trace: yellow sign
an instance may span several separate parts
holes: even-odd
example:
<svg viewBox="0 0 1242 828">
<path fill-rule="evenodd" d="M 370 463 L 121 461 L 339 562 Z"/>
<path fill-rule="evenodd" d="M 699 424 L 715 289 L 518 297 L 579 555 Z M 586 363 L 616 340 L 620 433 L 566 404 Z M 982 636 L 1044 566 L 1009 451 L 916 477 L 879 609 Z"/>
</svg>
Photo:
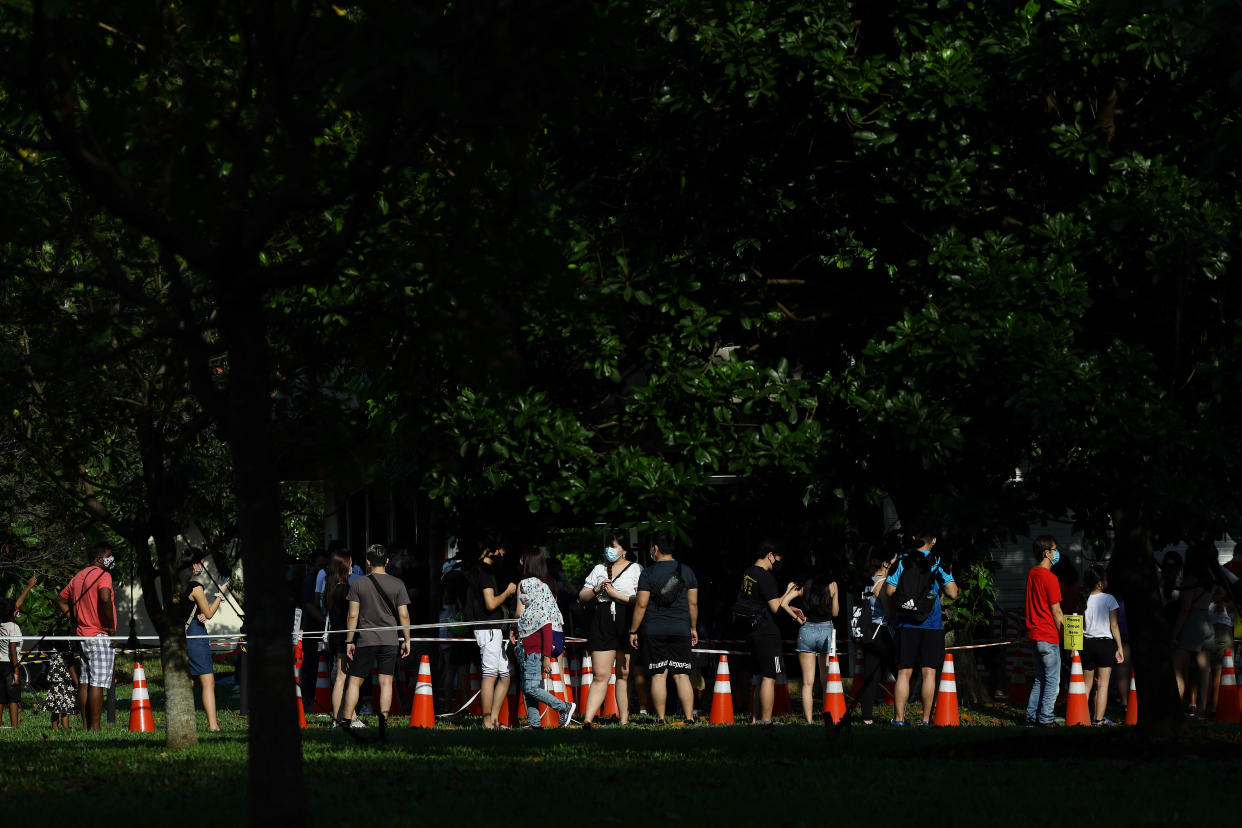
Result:
<svg viewBox="0 0 1242 828">
<path fill-rule="evenodd" d="M 1064 616 L 1064 634 L 1063 649 L 1081 652 L 1084 646 L 1084 635 L 1083 616 L 1079 614 L 1069 614 Z"/>
</svg>

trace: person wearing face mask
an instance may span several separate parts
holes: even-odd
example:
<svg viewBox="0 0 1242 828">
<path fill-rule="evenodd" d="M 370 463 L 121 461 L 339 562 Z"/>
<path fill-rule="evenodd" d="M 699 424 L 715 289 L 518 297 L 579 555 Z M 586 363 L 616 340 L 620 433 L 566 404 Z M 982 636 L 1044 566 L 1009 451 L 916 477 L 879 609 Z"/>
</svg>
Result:
<svg viewBox="0 0 1242 828">
<path fill-rule="evenodd" d="M 616 671 L 615 693 L 620 724 L 627 725 L 629 712 L 628 683 L 632 651 L 629 633 L 630 614 L 636 599 L 641 566 L 628 560 L 619 534 L 615 533 L 603 553 L 605 562 L 596 566 L 588 575 L 579 594 L 579 600 L 592 606 L 592 611 L 587 638 L 593 666 L 592 682 L 583 709 L 583 729 L 591 729 L 597 713 L 604 702 L 615 663 Z"/>
<path fill-rule="evenodd" d="M 770 726 L 774 699 L 775 679 L 782 671 L 780 632 L 774 617 L 783 610 L 801 624 L 806 620 L 804 612 L 789 603 L 798 596 L 797 585 L 790 582 L 782 594 L 775 577 L 782 565 L 782 552 L 772 540 L 765 540 L 759 544 L 757 560 L 744 571 L 733 611 L 736 628 L 741 636 L 748 642 L 752 655 L 752 672 L 761 677 L 757 699 L 757 709 L 752 709 L 752 724 Z"/>
<path fill-rule="evenodd" d="M 1060 583 L 1051 570 L 1061 559 L 1055 538 L 1049 535 L 1041 535 L 1033 541 L 1033 550 L 1037 563 L 1028 574 L 1025 589 L 1025 617 L 1028 634 L 1036 649 L 1037 663 L 1026 714 L 1026 727 L 1054 724 L 1053 709 L 1059 689 L 1061 657 L 1060 642 L 1064 621 L 1061 605 Z"/>
<path fill-rule="evenodd" d="M 110 547 L 97 544 L 86 551 L 87 567 L 77 573 L 56 598 L 58 608 L 67 615 L 74 625 L 75 635 L 85 637 L 81 643 L 81 661 L 79 699 L 86 730 L 99 730 L 105 689 L 112 682 L 115 656 L 109 637 L 116 632 L 116 617 L 112 579 L 109 570 L 114 561 Z"/>
<path fill-rule="evenodd" d="M 207 599 L 204 585 L 199 581 L 203 573 L 202 559 L 206 553 L 202 550 L 189 546 L 182 554 L 178 570 L 181 595 L 189 614 L 185 627 L 189 673 L 199 681 L 203 708 L 207 721 L 209 731 L 219 731 L 216 709 L 214 671 L 205 622 L 213 617 L 223 603 L 227 580 L 219 586 L 219 590 L 212 600 Z"/>
</svg>

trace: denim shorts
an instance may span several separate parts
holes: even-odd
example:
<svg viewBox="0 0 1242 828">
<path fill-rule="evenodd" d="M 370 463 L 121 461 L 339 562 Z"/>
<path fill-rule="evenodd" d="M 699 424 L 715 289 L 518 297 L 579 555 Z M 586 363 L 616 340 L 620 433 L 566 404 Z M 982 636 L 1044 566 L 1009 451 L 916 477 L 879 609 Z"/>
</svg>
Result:
<svg viewBox="0 0 1242 828">
<path fill-rule="evenodd" d="M 833 623 L 825 621 L 826 622 L 810 622 L 803 624 L 799 629 L 795 651 L 800 652 L 829 654 L 833 639 Z"/>
</svg>

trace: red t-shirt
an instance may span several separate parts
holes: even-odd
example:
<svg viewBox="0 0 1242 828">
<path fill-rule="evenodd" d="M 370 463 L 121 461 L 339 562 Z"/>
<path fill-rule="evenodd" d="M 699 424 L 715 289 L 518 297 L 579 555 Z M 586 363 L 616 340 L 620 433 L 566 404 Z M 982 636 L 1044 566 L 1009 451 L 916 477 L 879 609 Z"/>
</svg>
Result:
<svg viewBox="0 0 1242 828">
<path fill-rule="evenodd" d="M 1026 611 L 1024 616 L 1030 640 L 1058 644 L 1059 640 L 1056 623 L 1051 609 L 1052 605 L 1061 603 L 1061 592 L 1058 578 L 1048 569 L 1041 566 L 1035 566 L 1030 571 L 1027 578 L 1025 590 Z"/>
<path fill-rule="evenodd" d="M 77 625 L 76 634 L 82 636 L 93 636 L 110 633 L 103 626 L 99 615 L 98 594 L 100 589 L 112 589 L 113 583 L 111 576 L 106 570 L 96 566 L 89 566 L 75 575 L 59 595 L 70 604 L 72 616 L 76 619 Z M 115 621 L 115 597 L 113 594 L 112 607 L 112 616 Z"/>
</svg>

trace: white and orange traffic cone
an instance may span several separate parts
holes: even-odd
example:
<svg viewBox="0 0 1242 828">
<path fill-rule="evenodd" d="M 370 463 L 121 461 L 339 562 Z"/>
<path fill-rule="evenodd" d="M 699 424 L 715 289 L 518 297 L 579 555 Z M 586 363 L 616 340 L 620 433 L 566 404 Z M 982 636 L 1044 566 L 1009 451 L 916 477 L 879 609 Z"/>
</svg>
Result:
<svg viewBox="0 0 1242 828">
<path fill-rule="evenodd" d="M 732 701 L 732 690 L 727 656 L 722 654 L 719 658 L 718 668 L 713 689 L 713 696 L 709 719 L 709 724 L 733 724 L 735 720 Z"/>
<path fill-rule="evenodd" d="M 834 723 L 841 721 L 846 714 L 846 706 L 838 657 L 834 654 L 829 656 L 828 672 L 826 680 L 824 695 L 823 713 Z"/>
<path fill-rule="evenodd" d="M 1223 654 L 1222 667 L 1216 712 L 1216 721 L 1227 723 L 1240 723 L 1242 719 L 1242 712 L 1239 708 L 1239 695 L 1235 671 L 1235 667 L 1231 649 L 1225 649 Z"/>
<path fill-rule="evenodd" d="M 1126 707 L 1125 724 L 1131 726 L 1138 725 L 1138 701 L 1136 685 L 1133 671 L 1131 677 L 1129 694 Z"/>
<path fill-rule="evenodd" d="M 784 669 L 784 659 L 781 655 L 781 669 L 775 677 L 773 701 L 773 708 L 772 712 L 774 716 L 787 715 L 791 712 L 791 706 L 787 676 Z"/>
<path fill-rule="evenodd" d="M 325 651 L 320 654 L 315 688 L 314 703 L 314 712 L 332 714 L 332 689 L 329 674 L 329 654 Z"/>
<path fill-rule="evenodd" d="M 300 681 L 299 670 L 295 663 L 293 671 L 296 698 L 297 714 L 299 727 L 305 729 L 307 725 L 300 686 Z"/>
<path fill-rule="evenodd" d="M 551 662 L 551 694 L 559 700 L 568 703 L 565 692 L 565 685 L 559 667 L 558 659 L 553 658 Z M 542 723 L 546 727 L 559 728 L 559 714 L 549 707 L 546 715 L 541 704 Z"/>
<path fill-rule="evenodd" d="M 1081 661 L 1078 651 L 1074 650 L 1072 654 L 1072 661 L 1066 703 L 1065 726 L 1087 726 L 1091 724 L 1087 700 L 1087 693 Z"/>
<path fill-rule="evenodd" d="M 141 663 L 135 662 L 133 677 L 129 731 L 134 732 L 154 732 L 155 728 L 152 709 L 144 669 Z"/>
<path fill-rule="evenodd" d="M 604 717 L 619 716 L 619 709 L 615 692 L 615 687 L 617 679 L 616 672 L 615 663 L 614 663 L 610 677 L 606 695 L 602 708 L 599 715 Z"/>
<path fill-rule="evenodd" d="M 960 726 L 957 698 L 954 662 L 952 653 L 946 653 L 942 669 L 935 706 L 933 723 L 937 726 Z"/>
<path fill-rule="evenodd" d="M 577 658 L 566 659 L 566 672 L 564 676 L 565 700 L 571 703 L 575 701 L 576 695 L 578 664 Z"/>
<path fill-rule="evenodd" d="M 579 693 L 580 707 L 585 709 L 589 695 L 590 686 L 593 680 L 592 659 L 588 652 L 582 657 L 578 688 Z"/>
<path fill-rule="evenodd" d="M 409 722 L 409 727 L 435 728 L 434 697 L 431 680 L 429 656 L 425 654 L 421 658 L 417 683 L 413 700 Z"/>
<path fill-rule="evenodd" d="M 501 704 L 497 717 L 497 724 L 502 727 L 515 727 L 520 720 L 519 715 L 519 706 L 517 686 L 517 682 L 511 679 L 506 695 L 505 701 Z"/>
</svg>

